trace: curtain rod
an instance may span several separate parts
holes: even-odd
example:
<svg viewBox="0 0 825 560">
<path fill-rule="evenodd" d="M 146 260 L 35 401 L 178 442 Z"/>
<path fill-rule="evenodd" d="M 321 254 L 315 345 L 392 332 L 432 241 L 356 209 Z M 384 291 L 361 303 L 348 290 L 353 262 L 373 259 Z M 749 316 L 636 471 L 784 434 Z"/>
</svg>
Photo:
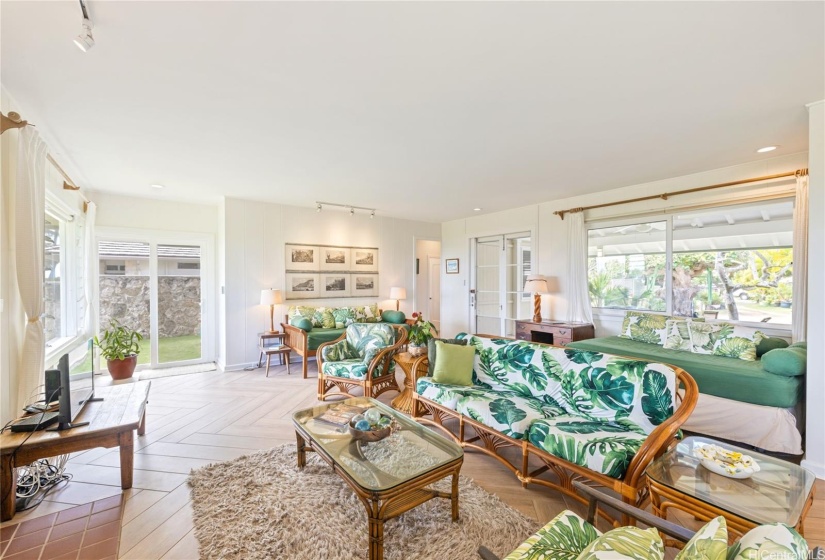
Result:
<svg viewBox="0 0 825 560">
<path fill-rule="evenodd" d="M 795 171 L 776 174 L 729 182 L 694 188 L 656 195 L 652 195 L 619 201 L 555 211 L 554 214 L 559 216 L 563 220 L 565 214 L 583 212 L 588 210 L 621 205 L 631 203 L 657 199 L 666 200 L 672 196 L 687 194 L 720 188 L 776 179 L 780 178 L 804 176 L 808 174 L 808 168 L 803 168 Z"/>
<path fill-rule="evenodd" d="M 22 128 L 29 125 L 28 121 L 22 120 L 20 114 L 15 112 L 10 111 L 8 116 L 0 112 L 0 134 L 4 133 L 6 130 L 18 128 Z"/>
<path fill-rule="evenodd" d="M 50 154 L 47 154 L 47 159 L 64 178 L 63 189 L 77 192 L 83 201 L 83 211 L 86 212 L 88 205 L 90 201 L 80 192 L 80 189 Z"/>
</svg>

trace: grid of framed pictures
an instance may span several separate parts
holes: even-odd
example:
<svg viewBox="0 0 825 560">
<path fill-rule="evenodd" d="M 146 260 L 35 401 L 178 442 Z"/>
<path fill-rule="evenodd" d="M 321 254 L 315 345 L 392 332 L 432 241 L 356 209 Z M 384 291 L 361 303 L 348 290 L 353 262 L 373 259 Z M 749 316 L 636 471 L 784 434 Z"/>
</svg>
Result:
<svg viewBox="0 0 825 560">
<path fill-rule="evenodd" d="M 292 244 L 285 244 L 286 299 L 309 299 L 359 297 L 376 297 L 378 293 L 378 249 L 367 247 L 351 247 Z"/>
</svg>

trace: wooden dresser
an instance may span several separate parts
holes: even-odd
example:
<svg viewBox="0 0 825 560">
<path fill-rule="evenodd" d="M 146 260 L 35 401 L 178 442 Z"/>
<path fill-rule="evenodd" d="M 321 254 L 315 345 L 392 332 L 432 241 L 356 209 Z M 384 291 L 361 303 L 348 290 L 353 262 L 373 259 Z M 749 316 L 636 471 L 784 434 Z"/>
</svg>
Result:
<svg viewBox="0 0 825 560">
<path fill-rule="evenodd" d="M 589 323 L 582 323 L 551 321 L 534 322 L 525 320 L 516 320 L 516 339 L 551 344 L 562 346 L 570 342 L 594 338 L 595 336 L 594 326 Z"/>
</svg>

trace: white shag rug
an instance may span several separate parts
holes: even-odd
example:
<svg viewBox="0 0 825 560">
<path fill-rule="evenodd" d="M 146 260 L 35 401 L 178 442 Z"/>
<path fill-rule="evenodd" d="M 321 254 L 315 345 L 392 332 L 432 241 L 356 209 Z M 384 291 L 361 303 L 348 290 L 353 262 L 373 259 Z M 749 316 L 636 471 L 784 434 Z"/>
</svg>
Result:
<svg viewBox="0 0 825 560">
<path fill-rule="evenodd" d="M 294 559 L 365 560 L 368 556 L 368 524 L 364 506 L 345 482 L 314 453 L 307 453 L 307 466 L 302 470 L 297 469 L 297 452 L 294 444 L 285 444 L 269 450 L 193 470 L 188 481 L 192 491 L 195 531 L 202 559 Z M 451 522 L 450 500 L 435 498 L 384 524 L 384 556 L 386 560 L 428 560 L 432 559 L 477 560 L 477 548 L 482 544 L 503 557 L 539 528 L 539 524 L 518 512 L 462 475 L 459 484 L 459 522 Z M 449 492 L 450 477 L 434 485 Z"/>
</svg>

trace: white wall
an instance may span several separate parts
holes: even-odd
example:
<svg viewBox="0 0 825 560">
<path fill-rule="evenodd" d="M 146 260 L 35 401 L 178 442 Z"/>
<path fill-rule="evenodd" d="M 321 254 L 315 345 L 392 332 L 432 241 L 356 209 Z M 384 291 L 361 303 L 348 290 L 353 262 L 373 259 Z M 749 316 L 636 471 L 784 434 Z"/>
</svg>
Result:
<svg viewBox="0 0 825 560">
<path fill-rule="evenodd" d="M 338 299 L 300 300 L 309 305 L 349 305 L 378 301 L 384 309 L 388 308 L 389 287 L 394 286 L 407 287 L 409 299 L 401 302 L 401 309 L 409 315 L 413 309 L 413 282 L 416 237 L 438 239 L 440 235 L 439 224 L 403 220 L 378 216 L 374 218 L 359 213 L 351 217 L 348 212 L 325 210 L 319 214 L 315 209 L 227 198 L 224 202 L 223 232 L 218 235 L 225 240 L 224 317 L 225 351 L 219 359 L 220 365 L 227 369 L 234 369 L 258 362 L 257 334 L 269 328 L 269 308 L 260 305 L 260 290 L 266 288 L 284 289 L 284 243 L 379 247 L 379 297 L 362 300 L 352 298 Z M 282 321 L 290 301 L 275 308 L 276 325 Z"/>
<path fill-rule="evenodd" d="M 825 146 L 825 99 L 809 106 L 809 217 L 809 245 L 807 337 L 809 341 L 806 396 L 806 454 L 803 465 L 816 473 L 818 477 L 825 478 L 825 408 L 822 403 L 825 390 L 825 221 Z"/>
<path fill-rule="evenodd" d="M 109 193 L 90 191 L 88 197 L 97 204 L 96 226 L 142 229 L 157 231 L 168 231 L 218 234 L 218 206 L 183 202 L 179 202 L 124 196 Z"/>
</svg>

